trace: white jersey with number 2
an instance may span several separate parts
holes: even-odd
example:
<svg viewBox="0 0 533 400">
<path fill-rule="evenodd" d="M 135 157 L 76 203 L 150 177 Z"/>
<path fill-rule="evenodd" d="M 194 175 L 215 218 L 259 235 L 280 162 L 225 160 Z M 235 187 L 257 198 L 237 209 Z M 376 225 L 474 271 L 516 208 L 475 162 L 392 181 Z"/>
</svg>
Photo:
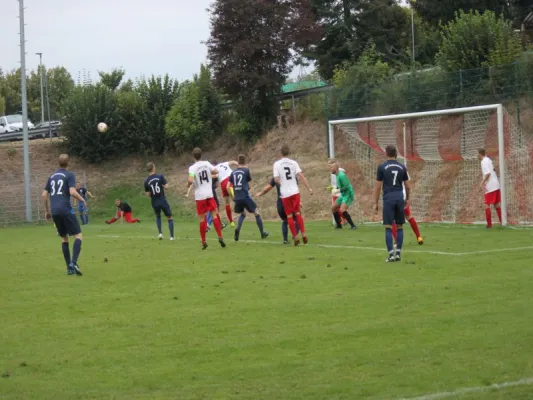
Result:
<svg viewBox="0 0 533 400">
<path fill-rule="evenodd" d="M 299 191 L 297 179 L 297 175 L 302 172 L 297 162 L 291 159 L 287 158 L 283 158 L 275 162 L 273 169 L 273 176 L 280 179 L 280 198 L 287 198 L 299 193 Z"/>
<path fill-rule="evenodd" d="M 212 180 L 212 172 L 215 168 L 210 162 L 206 161 L 199 161 L 189 167 L 189 176 L 194 177 L 194 181 L 195 197 L 196 200 L 204 200 L 213 197 Z"/>
<path fill-rule="evenodd" d="M 232 170 L 229 164 L 229 162 L 224 162 L 216 165 L 216 169 L 218 170 L 218 178 L 220 182 L 222 182 L 227 179 L 231 176 Z"/>
<path fill-rule="evenodd" d="M 489 157 L 485 156 L 481 161 L 481 165 L 483 177 L 490 173 L 490 176 L 485 185 L 485 193 L 489 193 L 500 189 L 500 184 L 493 165 L 492 161 Z"/>
</svg>

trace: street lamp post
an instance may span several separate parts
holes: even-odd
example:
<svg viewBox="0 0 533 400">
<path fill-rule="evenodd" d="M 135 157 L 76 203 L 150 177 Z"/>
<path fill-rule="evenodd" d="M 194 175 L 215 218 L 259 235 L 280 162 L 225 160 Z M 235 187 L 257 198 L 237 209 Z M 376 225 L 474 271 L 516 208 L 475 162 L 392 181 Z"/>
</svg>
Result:
<svg viewBox="0 0 533 400">
<path fill-rule="evenodd" d="M 44 121 L 44 115 L 45 111 L 44 110 L 44 102 L 43 81 L 43 73 L 42 56 L 43 52 L 38 53 L 34 53 L 39 56 L 40 60 L 39 66 L 40 78 L 40 85 L 41 105 L 41 123 L 45 122 Z"/>
</svg>

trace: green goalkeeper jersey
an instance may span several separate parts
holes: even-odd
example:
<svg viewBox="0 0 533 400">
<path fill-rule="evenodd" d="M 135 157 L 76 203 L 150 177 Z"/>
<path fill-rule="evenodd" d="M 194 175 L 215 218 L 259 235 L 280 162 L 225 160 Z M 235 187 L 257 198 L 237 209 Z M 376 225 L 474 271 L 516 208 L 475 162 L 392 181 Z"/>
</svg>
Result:
<svg viewBox="0 0 533 400">
<path fill-rule="evenodd" d="M 354 196 L 354 190 L 347 176 L 343 171 L 339 170 L 337 174 L 337 186 L 340 191 L 341 196 Z"/>
</svg>

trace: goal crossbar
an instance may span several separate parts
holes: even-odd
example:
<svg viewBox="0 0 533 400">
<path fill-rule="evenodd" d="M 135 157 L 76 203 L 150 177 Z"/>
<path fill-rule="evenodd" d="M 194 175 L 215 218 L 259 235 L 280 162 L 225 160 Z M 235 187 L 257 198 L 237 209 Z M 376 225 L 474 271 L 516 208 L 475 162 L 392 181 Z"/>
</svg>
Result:
<svg viewBox="0 0 533 400">
<path fill-rule="evenodd" d="M 328 121 L 328 151 L 330 159 L 335 157 L 335 126 L 343 124 L 353 124 L 397 120 L 409 120 L 427 117 L 434 117 L 458 114 L 462 114 L 479 111 L 496 111 L 497 121 L 498 151 L 499 171 L 501 198 L 502 226 L 508 224 L 507 214 L 506 168 L 504 134 L 504 110 L 502 104 L 491 104 L 478 106 L 420 112 L 378 116 L 357 118 L 332 120 Z M 405 144 L 405 130 L 403 139 Z"/>
</svg>

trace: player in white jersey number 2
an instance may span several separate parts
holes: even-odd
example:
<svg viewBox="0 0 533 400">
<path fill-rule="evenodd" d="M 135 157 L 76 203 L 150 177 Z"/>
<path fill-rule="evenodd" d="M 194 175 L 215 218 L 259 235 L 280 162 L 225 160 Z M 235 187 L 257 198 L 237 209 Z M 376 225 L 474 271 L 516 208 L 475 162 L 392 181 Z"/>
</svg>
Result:
<svg viewBox="0 0 533 400">
<path fill-rule="evenodd" d="M 226 215 L 231 226 L 235 228 L 235 224 L 232 217 L 231 199 L 228 190 L 229 180 L 233 170 L 238 166 L 238 161 L 229 161 L 220 163 L 215 166 L 218 172 L 218 177 L 220 185 L 225 202 Z"/>
<path fill-rule="evenodd" d="M 212 217 L 217 234 L 219 238 L 219 242 L 222 247 L 226 247 L 222 234 L 222 229 L 221 222 L 216 202 L 213 196 L 212 181 L 212 175 L 216 175 L 218 171 L 210 162 L 201 160 L 202 152 L 200 148 L 193 149 L 193 156 L 196 161 L 189 169 L 188 182 L 188 189 L 194 184 L 197 213 L 199 220 L 201 240 L 202 240 L 202 248 L 204 251 L 207 247 L 206 236 L 207 229 L 206 214 L 210 213 Z"/>
<path fill-rule="evenodd" d="M 301 169 L 296 161 L 288 158 L 290 151 L 287 145 L 281 146 L 281 159 L 275 162 L 273 169 L 273 176 L 276 183 L 280 188 L 280 195 L 287 217 L 287 221 L 292 234 L 295 246 L 299 245 L 299 241 L 295 223 L 295 217 L 300 230 L 304 244 L 308 244 L 308 239 L 305 233 L 305 228 L 303 219 L 300 210 L 301 203 L 300 194 L 298 186 L 298 180 L 300 180 L 312 195 L 312 190 L 303 174 Z"/>
<path fill-rule="evenodd" d="M 492 218 L 490 206 L 493 205 L 497 213 L 500 223 L 502 222 L 502 217 L 500 205 L 501 205 L 501 199 L 500 184 L 491 159 L 487 157 L 485 148 L 478 149 L 478 157 L 481 162 L 482 173 L 483 177 L 480 186 L 485 191 L 485 212 L 487 228 L 492 228 Z"/>
</svg>

